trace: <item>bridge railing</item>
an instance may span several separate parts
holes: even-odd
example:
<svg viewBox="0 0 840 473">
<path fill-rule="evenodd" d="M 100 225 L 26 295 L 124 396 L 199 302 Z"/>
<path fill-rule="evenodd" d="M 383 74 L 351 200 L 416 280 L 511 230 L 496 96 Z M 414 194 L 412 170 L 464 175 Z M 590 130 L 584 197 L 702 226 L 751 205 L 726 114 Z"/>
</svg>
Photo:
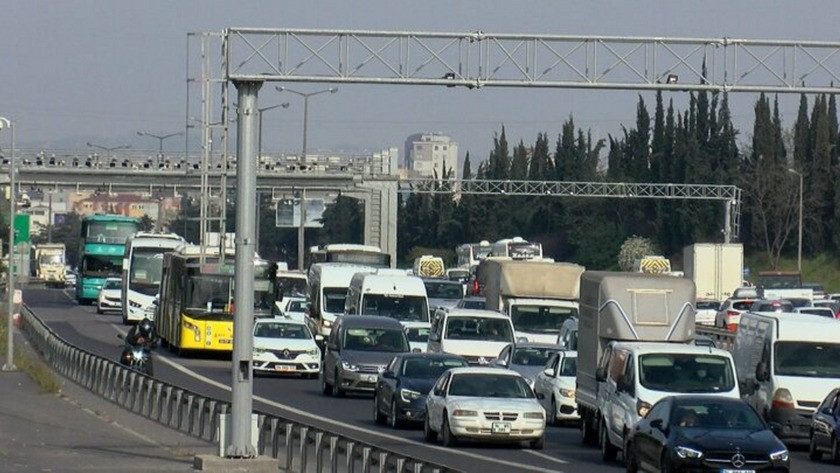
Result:
<svg viewBox="0 0 840 473">
<path fill-rule="evenodd" d="M 24 306 L 22 330 L 32 345 L 58 373 L 94 393 L 136 414 L 155 421 L 165 426 L 209 442 L 219 442 L 220 422 L 230 411 L 229 401 L 212 398 L 164 382 L 129 369 L 116 362 L 72 345 L 60 337 L 37 317 L 28 307 Z M 258 454 L 277 458 L 280 470 L 303 472 L 368 472 L 373 471 L 399 473 L 446 473 L 456 471 L 445 466 L 416 459 L 385 448 L 269 413 L 255 411 L 258 419 Z"/>
</svg>

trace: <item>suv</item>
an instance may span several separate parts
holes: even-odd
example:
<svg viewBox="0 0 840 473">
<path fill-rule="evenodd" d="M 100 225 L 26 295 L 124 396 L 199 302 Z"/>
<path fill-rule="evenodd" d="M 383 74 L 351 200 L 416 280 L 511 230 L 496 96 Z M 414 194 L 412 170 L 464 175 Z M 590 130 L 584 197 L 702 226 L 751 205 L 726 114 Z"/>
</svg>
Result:
<svg viewBox="0 0 840 473">
<path fill-rule="evenodd" d="M 730 298 L 723 303 L 717 313 L 715 319 L 715 327 L 723 328 L 727 328 L 732 332 L 736 331 L 739 323 L 741 314 L 750 310 L 755 298 Z"/>
<path fill-rule="evenodd" d="M 348 391 L 373 392 L 381 372 L 396 354 L 410 351 L 410 346 L 403 327 L 399 321 L 388 317 L 351 315 L 338 317 L 332 328 L 326 347 L 323 361 L 321 365 L 320 382 L 322 392 L 326 395 L 341 397 Z"/>
</svg>

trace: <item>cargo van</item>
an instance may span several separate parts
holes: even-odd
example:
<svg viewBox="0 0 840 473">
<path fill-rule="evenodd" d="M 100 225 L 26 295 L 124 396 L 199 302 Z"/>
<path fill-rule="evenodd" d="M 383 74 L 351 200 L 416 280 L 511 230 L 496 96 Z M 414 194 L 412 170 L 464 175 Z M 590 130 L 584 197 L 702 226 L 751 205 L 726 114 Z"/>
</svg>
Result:
<svg viewBox="0 0 840 473">
<path fill-rule="evenodd" d="M 745 398 L 768 422 L 779 438 L 786 442 L 808 441 L 811 419 L 816 409 L 829 392 L 840 384 L 840 323 L 833 319 L 812 315 L 793 313 L 761 313 L 747 312 L 742 314 L 735 340 L 734 356 L 740 385 Z"/>
<path fill-rule="evenodd" d="M 412 349 L 416 348 L 425 351 L 430 327 L 429 314 L 429 305 L 424 282 L 420 277 L 407 275 L 399 270 L 379 269 L 372 273 L 364 272 L 357 273 L 352 277 L 345 300 L 344 313 L 350 315 L 368 315 L 389 317 L 402 323 L 406 330 Z"/>
<path fill-rule="evenodd" d="M 434 315 L 428 341 L 428 351 L 434 353 L 448 353 L 462 356 L 472 365 L 487 365 L 509 344 L 514 342 L 514 329 L 509 317 L 496 311 L 486 310 L 454 308 L 438 308 Z"/>
<path fill-rule="evenodd" d="M 354 275 L 358 273 L 377 271 L 373 267 L 340 263 L 315 263 L 309 268 L 307 286 L 310 305 L 307 312 L 307 324 L 314 335 L 320 334 L 326 339 L 329 335 L 336 318 L 344 313 L 345 303 L 348 288 Z"/>
</svg>

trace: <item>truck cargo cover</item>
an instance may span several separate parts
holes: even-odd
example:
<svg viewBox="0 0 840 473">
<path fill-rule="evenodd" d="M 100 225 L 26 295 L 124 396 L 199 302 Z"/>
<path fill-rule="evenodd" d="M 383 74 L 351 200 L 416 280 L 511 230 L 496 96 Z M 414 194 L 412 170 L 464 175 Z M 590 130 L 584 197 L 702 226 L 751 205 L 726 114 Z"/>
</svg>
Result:
<svg viewBox="0 0 840 473">
<path fill-rule="evenodd" d="M 571 263 L 540 262 L 532 261 L 497 260 L 488 259 L 481 263 L 482 268 L 481 273 L 485 278 L 485 295 L 496 294 L 510 297 L 525 298 L 539 298 L 577 300 L 580 295 L 580 276 L 586 269 L 582 266 Z"/>
</svg>

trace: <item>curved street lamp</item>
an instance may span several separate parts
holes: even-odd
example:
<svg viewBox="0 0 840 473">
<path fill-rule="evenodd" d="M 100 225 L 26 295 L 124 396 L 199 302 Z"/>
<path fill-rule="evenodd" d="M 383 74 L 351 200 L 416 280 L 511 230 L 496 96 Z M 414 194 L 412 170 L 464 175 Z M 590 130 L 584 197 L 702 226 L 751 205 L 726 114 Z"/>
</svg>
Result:
<svg viewBox="0 0 840 473">
<path fill-rule="evenodd" d="M 163 141 L 169 138 L 176 136 L 184 135 L 184 132 L 180 132 L 172 133 L 164 135 L 159 135 L 151 133 L 144 131 L 137 131 L 137 136 L 146 136 L 158 139 L 159 141 L 159 148 L 158 159 L 161 160 L 163 159 Z"/>
<path fill-rule="evenodd" d="M 86 145 L 91 148 L 101 149 L 109 153 L 119 150 L 124 149 L 130 149 L 132 145 L 121 145 L 113 147 L 108 147 L 89 142 L 87 142 Z"/>
</svg>

